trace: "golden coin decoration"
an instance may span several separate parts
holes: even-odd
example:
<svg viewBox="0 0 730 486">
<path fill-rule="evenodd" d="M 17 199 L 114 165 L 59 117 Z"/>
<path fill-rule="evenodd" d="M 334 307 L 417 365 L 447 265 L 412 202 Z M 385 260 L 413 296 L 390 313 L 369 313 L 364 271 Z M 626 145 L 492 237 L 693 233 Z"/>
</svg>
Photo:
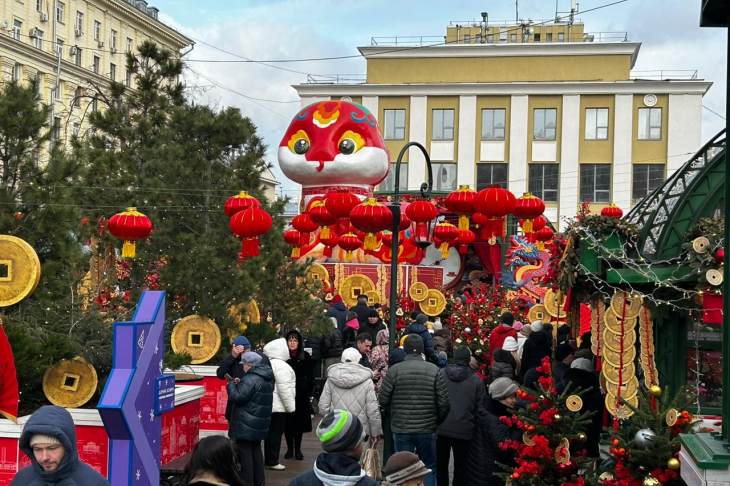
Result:
<svg viewBox="0 0 730 486">
<path fill-rule="evenodd" d="M 627 405 L 631 405 L 634 409 L 638 407 L 638 396 L 634 396 L 633 398 L 624 399 L 626 403 L 619 403 L 619 402 L 616 396 L 610 393 L 606 393 L 605 400 L 606 409 L 608 410 L 611 415 L 621 420 L 627 419 L 634 414 L 634 410 Z"/>
<path fill-rule="evenodd" d="M 414 282 L 410 287 L 408 292 L 411 299 L 416 302 L 420 302 L 426 299 L 429 288 L 425 283 L 421 282 Z"/>
<path fill-rule="evenodd" d="M 633 329 L 627 329 L 622 337 L 621 334 L 613 332 L 611 329 L 605 328 L 603 335 L 603 344 L 610 350 L 616 352 L 620 352 L 622 348 L 625 349 L 629 346 L 633 346 L 636 340 L 637 335 Z"/>
<path fill-rule="evenodd" d="M 318 263 L 313 263 L 308 269 L 306 273 L 307 278 L 310 282 L 314 281 L 318 281 L 325 287 L 330 287 L 330 280 L 329 273 L 326 268 L 322 265 Z"/>
<path fill-rule="evenodd" d="M 601 356 L 603 345 L 602 335 L 604 327 L 604 322 L 606 311 L 606 306 L 603 300 L 601 299 L 591 306 L 591 340 L 592 338 L 591 347 L 592 353 L 596 356 Z"/>
<path fill-rule="evenodd" d="M 42 384 L 45 397 L 54 405 L 67 408 L 77 408 L 87 403 L 93 396 L 96 391 L 98 383 L 98 377 L 95 368 L 82 357 L 78 356 L 72 359 L 63 359 L 45 371 Z"/>
<path fill-rule="evenodd" d="M 526 432 L 524 433 L 523 434 L 523 441 L 525 445 L 530 446 L 534 446 L 535 444 L 534 439 L 535 433 Z"/>
<path fill-rule="evenodd" d="M 381 303 L 380 298 L 380 296 L 377 291 L 373 290 L 370 290 L 365 293 L 368 299 L 368 305 L 372 306 L 372 305 Z"/>
<path fill-rule="evenodd" d="M 708 238 L 703 236 L 695 238 L 692 242 L 692 247 L 695 252 L 702 254 L 707 252 L 710 246 L 710 242 Z"/>
<path fill-rule="evenodd" d="M 572 412 L 576 412 L 580 411 L 583 407 L 583 402 L 582 398 L 578 395 L 573 395 L 567 396 L 566 401 L 566 408 Z"/>
<path fill-rule="evenodd" d="M 531 323 L 537 320 L 546 320 L 550 317 L 544 305 L 540 304 L 537 304 L 532 306 L 528 312 L 528 319 Z"/>
<path fill-rule="evenodd" d="M 430 288 L 425 299 L 419 303 L 422 312 L 428 316 L 438 316 L 446 309 L 446 299 L 444 295 L 440 290 Z"/>
<path fill-rule="evenodd" d="M 613 350 L 607 347 L 604 350 L 603 358 L 605 362 L 609 363 L 615 366 L 624 365 L 625 367 L 628 363 L 632 363 L 636 357 L 636 350 L 634 343 L 630 343 L 627 348 L 624 349 L 623 353 Z"/>
<path fill-rule="evenodd" d="M 190 315 L 179 320 L 173 329 L 171 337 L 171 347 L 175 353 L 187 353 L 192 357 L 191 364 L 201 364 L 206 362 L 216 355 L 221 345 L 221 336 L 219 327 L 214 321 L 207 317 L 198 315 Z"/>
<path fill-rule="evenodd" d="M 611 309 L 607 309 L 604 318 L 604 324 L 607 329 L 614 333 L 619 334 L 622 332 L 622 322 L 619 316 Z M 623 331 L 624 333 L 632 329 L 636 326 L 637 318 L 627 318 L 623 320 Z"/>
<path fill-rule="evenodd" d="M 233 320 L 237 324 L 238 328 L 241 332 L 245 332 L 249 324 L 259 324 L 261 321 L 261 316 L 259 307 L 255 299 L 251 299 L 248 303 L 243 303 L 231 306 L 228 309 L 228 314 Z"/>
<path fill-rule="evenodd" d="M 40 280 L 41 272 L 41 265 L 36 252 L 27 242 L 14 236 L 6 235 L 0 235 L 0 307 L 7 307 L 19 302 L 31 294 L 35 289 Z"/>
<path fill-rule="evenodd" d="M 717 286 L 722 285 L 723 281 L 723 274 L 721 270 L 715 269 L 710 269 L 706 271 L 705 276 L 707 281 L 710 285 Z"/>
<path fill-rule="evenodd" d="M 655 351 L 653 335 L 653 325 L 650 311 L 647 306 L 643 306 L 639 318 L 639 338 L 641 347 L 640 358 L 640 364 L 643 371 L 644 383 L 648 389 L 659 385 L 659 377 L 658 370 L 655 363 Z"/>
<path fill-rule="evenodd" d="M 546 291 L 543 300 L 543 305 L 550 316 L 560 319 L 567 317 L 564 309 L 565 301 L 565 296 L 560 292 L 556 292 L 551 289 Z"/>
<path fill-rule="evenodd" d="M 621 390 L 620 396 L 625 399 L 630 399 L 636 396 L 638 392 L 639 384 L 638 378 L 635 376 L 633 376 L 628 379 L 624 379 L 622 384 L 620 388 Z M 619 387 L 617 383 L 606 382 L 605 387 L 607 393 L 611 393 L 615 396 L 618 396 Z"/>
<path fill-rule="evenodd" d="M 665 422 L 667 426 L 671 427 L 675 425 L 679 417 L 679 412 L 675 409 L 672 408 L 667 411 L 665 417 Z"/>
<path fill-rule="evenodd" d="M 624 291 L 616 291 L 611 299 L 611 308 L 616 315 L 616 316 L 628 319 L 638 317 L 642 305 L 643 299 L 641 295 L 637 293 L 631 293 Z"/>
<path fill-rule="evenodd" d="M 605 362 L 602 365 L 602 376 L 605 377 L 606 381 L 615 384 L 619 384 L 619 366 L 611 363 Z M 634 362 L 625 363 L 621 374 L 622 381 L 625 381 L 636 375 L 636 368 Z"/>
<path fill-rule="evenodd" d="M 367 291 L 375 291 L 376 287 L 372 280 L 368 276 L 361 274 L 353 274 L 343 279 L 339 289 L 340 295 L 347 306 L 348 307 L 356 306 L 358 295 L 367 295 Z"/>
</svg>

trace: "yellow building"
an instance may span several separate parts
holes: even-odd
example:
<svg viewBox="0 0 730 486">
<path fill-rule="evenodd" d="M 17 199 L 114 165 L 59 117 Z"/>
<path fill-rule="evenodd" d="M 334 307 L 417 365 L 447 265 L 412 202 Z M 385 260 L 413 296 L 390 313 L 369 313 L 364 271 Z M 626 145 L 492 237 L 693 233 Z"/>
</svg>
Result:
<svg viewBox="0 0 730 486">
<path fill-rule="evenodd" d="M 587 200 L 599 206 L 614 202 L 626 210 L 670 175 L 701 146 L 701 99 L 711 85 L 692 72 L 632 73 L 641 44 L 628 41 L 626 33 L 587 33 L 581 23 L 495 24 L 478 23 L 452 23 L 440 38 L 373 38 L 371 46 L 358 48 L 368 64 L 365 80 L 311 79 L 309 83 L 294 86 L 304 105 L 320 100 L 349 97 L 375 113 L 393 159 L 408 141 L 418 141 L 426 147 L 434 164 L 434 190 L 449 191 L 464 183 L 478 189 L 497 183 L 507 187 L 518 196 L 529 190 L 545 200 L 547 218 L 563 227 L 565 218 L 574 216 L 580 203 Z M 420 152 L 412 148 L 400 176 L 402 190 L 416 190 L 425 179 L 425 162 Z M 379 189 L 393 190 L 392 173 Z"/>
</svg>

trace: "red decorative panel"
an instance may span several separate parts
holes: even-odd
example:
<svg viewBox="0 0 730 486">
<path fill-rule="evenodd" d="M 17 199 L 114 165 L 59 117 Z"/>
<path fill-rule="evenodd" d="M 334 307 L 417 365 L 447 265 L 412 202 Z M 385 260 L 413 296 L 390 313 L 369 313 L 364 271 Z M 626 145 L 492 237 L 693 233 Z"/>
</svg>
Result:
<svg viewBox="0 0 730 486">
<path fill-rule="evenodd" d="M 8 485 L 17 472 L 19 459 L 18 440 L 14 438 L 0 438 L 0 485 L 3 486 Z"/>
<path fill-rule="evenodd" d="M 105 477 L 107 476 L 108 454 L 108 447 L 109 439 L 103 426 L 76 426 L 77 440 L 77 446 L 80 459 L 96 470 Z"/>
<path fill-rule="evenodd" d="M 200 426 L 200 401 L 196 400 L 175 407 L 174 410 L 163 415 L 162 433 L 161 442 L 161 460 L 162 464 L 166 464 L 190 452 L 198 441 Z"/>
<path fill-rule="evenodd" d="M 205 394 L 200 400 L 200 429 L 207 430 L 228 430 L 228 423 L 225 418 L 225 412 L 227 401 L 226 381 L 213 376 L 207 376 L 203 378 L 203 383 L 205 390 Z"/>
</svg>

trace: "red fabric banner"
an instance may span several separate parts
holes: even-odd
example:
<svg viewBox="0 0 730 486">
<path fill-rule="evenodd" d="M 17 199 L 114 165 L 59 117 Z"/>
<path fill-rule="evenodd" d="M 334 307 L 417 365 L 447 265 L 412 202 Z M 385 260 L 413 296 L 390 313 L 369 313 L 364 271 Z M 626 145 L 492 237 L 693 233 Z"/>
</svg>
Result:
<svg viewBox="0 0 730 486">
<path fill-rule="evenodd" d="M 491 245 L 486 242 L 475 242 L 473 245 L 475 253 L 483 267 L 485 272 L 492 274 L 497 282 L 499 282 L 501 278 L 501 247 L 497 244 Z"/>
<path fill-rule="evenodd" d="M 11 420 L 16 421 L 18 412 L 19 394 L 19 390 L 13 352 L 3 326 L 0 322 L 0 416 L 4 416 Z"/>
<path fill-rule="evenodd" d="M 723 316 L 722 317 L 723 307 L 723 296 L 715 294 L 705 293 L 702 295 L 703 317 L 703 322 L 706 324 L 722 324 Z"/>
</svg>

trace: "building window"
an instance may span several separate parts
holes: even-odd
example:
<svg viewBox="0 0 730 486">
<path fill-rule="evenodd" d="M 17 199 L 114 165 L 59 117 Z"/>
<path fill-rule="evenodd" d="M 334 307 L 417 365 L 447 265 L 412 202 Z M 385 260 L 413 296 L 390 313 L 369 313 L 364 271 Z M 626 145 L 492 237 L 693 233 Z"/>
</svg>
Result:
<svg viewBox="0 0 730 486">
<path fill-rule="evenodd" d="M 131 87 L 132 83 L 132 75 L 131 71 L 128 70 L 126 73 L 126 86 Z"/>
<path fill-rule="evenodd" d="M 432 109 L 432 141 L 452 141 L 454 138 L 454 109 Z"/>
<path fill-rule="evenodd" d="M 32 37 L 33 45 L 38 49 L 42 50 L 43 48 L 43 42 L 44 32 L 36 28 Z"/>
<path fill-rule="evenodd" d="M 73 107 L 80 107 L 81 103 L 81 99 L 83 95 L 83 89 L 79 86 L 75 89 L 74 93 L 74 97 L 72 103 Z"/>
<path fill-rule="evenodd" d="M 387 140 L 401 140 L 405 138 L 405 109 L 384 109 L 384 138 Z"/>
<path fill-rule="evenodd" d="M 553 37 L 552 33 L 547 33 L 546 36 L 546 42 L 552 42 L 553 38 Z"/>
<path fill-rule="evenodd" d="M 396 163 L 390 163 L 390 169 L 386 178 L 378 185 L 378 191 L 392 193 L 395 191 L 395 171 Z M 399 183 L 399 190 L 403 191 L 407 190 L 408 168 L 408 164 L 403 162 L 400 166 Z"/>
<path fill-rule="evenodd" d="M 510 42 L 512 43 L 516 43 L 517 41 L 517 34 L 513 33 L 514 34 L 510 34 Z"/>
<path fill-rule="evenodd" d="M 611 164 L 581 164 L 580 169 L 580 193 L 581 201 L 587 201 L 595 203 L 606 203 L 610 202 L 610 194 Z"/>
<path fill-rule="evenodd" d="M 639 200 L 649 194 L 662 184 L 664 180 L 665 164 L 633 164 L 632 191 L 632 199 Z"/>
<path fill-rule="evenodd" d="M 43 10 L 43 0 L 36 0 L 36 9 L 38 12 L 42 12 Z"/>
<path fill-rule="evenodd" d="M 133 48 L 133 39 L 128 37 L 126 40 L 127 48 L 126 46 L 126 51 L 128 52 L 132 52 Z"/>
<path fill-rule="evenodd" d="M 116 81 L 116 66 L 114 63 L 110 63 L 110 78 L 112 81 Z"/>
<path fill-rule="evenodd" d="M 93 34 L 94 40 L 99 41 L 101 38 L 101 22 L 100 22 L 96 20 L 94 22 L 94 27 Z"/>
<path fill-rule="evenodd" d="M 494 43 L 494 34 L 488 34 L 487 37 L 487 43 Z"/>
<path fill-rule="evenodd" d="M 481 140 L 490 141 L 505 141 L 505 109 L 482 109 L 482 127 Z"/>
<path fill-rule="evenodd" d="M 73 125 L 73 136 L 78 137 L 80 133 L 80 123 L 76 122 L 74 122 Z"/>
<path fill-rule="evenodd" d="M 541 34 L 539 33 L 535 33 L 534 36 L 534 42 L 540 42 L 541 38 Z"/>
<path fill-rule="evenodd" d="M 529 178 L 528 191 L 547 202 L 558 202 L 559 173 L 559 164 L 551 163 L 545 164 L 531 163 L 529 166 Z"/>
<path fill-rule="evenodd" d="M 75 65 L 80 66 L 82 65 L 82 49 L 76 46 L 75 45 L 74 56 L 74 61 Z"/>
<path fill-rule="evenodd" d="M 538 109 L 534 109 L 533 126 L 533 139 L 536 141 L 556 141 L 556 125 L 557 109 L 553 108 L 540 108 Z"/>
<path fill-rule="evenodd" d="M 54 117 L 52 132 L 52 140 L 56 141 L 61 139 L 61 118 L 59 117 Z"/>
<path fill-rule="evenodd" d="M 608 108 L 586 108 L 585 125 L 585 140 L 608 140 Z"/>
<path fill-rule="evenodd" d="M 13 31 L 12 35 L 15 40 L 20 40 L 21 36 L 22 26 L 22 21 L 15 19 L 13 23 Z"/>
<path fill-rule="evenodd" d="M 563 32 L 559 32 L 557 38 L 559 43 L 560 42 L 564 42 L 565 38 L 565 34 Z"/>
<path fill-rule="evenodd" d="M 661 140 L 662 124 L 662 108 L 639 108 L 638 135 L 638 140 Z"/>
<path fill-rule="evenodd" d="M 111 47 L 112 51 L 116 51 L 117 47 L 117 42 L 118 34 L 116 30 L 112 29 L 111 32 L 110 39 Z"/>
<path fill-rule="evenodd" d="M 11 80 L 14 82 L 20 82 L 22 73 L 21 69 L 21 64 L 16 62 L 13 66 L 12 69 Z"/>
<path fill-rule="evenodd" d="M 498 185 L 504 188 L 507 188 L 508 164 L 504 163 L 477 163 L 477 177 L 476 186 L 478 191 L 492 185 Z"/>
<path fill-rule="evenodd" d="M 64 3 L 57 0 L 56 1 L 56 21 L 60 23 L 64 23 L 65 15 L 65 7 Z"/>
<path fill-rule="evenodd" d="M 469 34 L 464 34 L 463 39 L 463 43 L 471 43 L 471 35 Z"/>
<path fill-rule="evenodd" d="M 98 109 L 98 102 L 97 98 L 93 98 L 91 102 L 90 103 L 92 112 L 96 112 Z"/>
<path fill-rule="evenodd" d="M 58 56 L 62 58 L 63 56 L 63 48 L 65 44 L 64 40 L 57 37 L 55 49 Z"/>
<path fill-rule="evenodd" d="M 95 55 L 93 57 L 93 63 L 92 68 L 93 72 L 98 74 L 100 69 L 100 57 Z"/>
<path fill-rule="evenodd" d="M 75 32 L 77 36 L 80 36 L 83 32 L 84 16 L 83 12 L 79 11 L 76 12 L 75 27 Z"/>
<path fill-rule="evenodd" d="M 432 165 L 434 184 L 434 191 L 454 191 L 457 187 L 457 165 L 454 163 L 433 163 Z"/>
</svg>

